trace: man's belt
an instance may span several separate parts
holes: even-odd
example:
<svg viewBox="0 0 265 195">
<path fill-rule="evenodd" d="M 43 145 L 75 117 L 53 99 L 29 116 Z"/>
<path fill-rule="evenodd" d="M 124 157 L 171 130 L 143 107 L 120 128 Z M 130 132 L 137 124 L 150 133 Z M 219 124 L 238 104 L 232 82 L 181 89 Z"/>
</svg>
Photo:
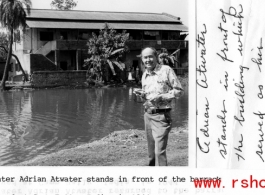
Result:
<svg viewBox="0 0 265 195">
<path fill-rule="evenodd" d="M 145 109 L 145 113 L 146 112 L 150 114 L 163 113 L 168 112 L 172 109 L 171 108 L 163 109 L 152 109 L 148 108 L 150 109 Z"/>
</svg>

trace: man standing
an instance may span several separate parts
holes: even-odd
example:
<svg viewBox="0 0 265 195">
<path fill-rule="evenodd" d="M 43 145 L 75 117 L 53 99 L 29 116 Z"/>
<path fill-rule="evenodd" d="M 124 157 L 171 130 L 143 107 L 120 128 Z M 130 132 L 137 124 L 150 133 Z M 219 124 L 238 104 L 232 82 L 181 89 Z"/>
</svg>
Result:
<svg viewBox="0 0 265 195">
<path fill-rule="evenodd" d="M 174 72 L 170 67 L 166 65 L 162 65 L 158 63 L 158 57 L 155 48 L 147 47 L 142 50 L 141 54 L 141 58 L 146 70 L 143 74 L 142 79 L 142 87 L 143 93 L 147 101 L 144 103 L 145 111 L 144 117 L 146 134 L 147 136 L 149 159 L 149 166 L 167 166 L 166 148 L 168 139 L 168 135 L 171 129 L 171 116 L 170 112 L 171 108 L 171 100 L 175 98 L 181 93 L 182 87 L 177 77 Z"/>
</svg>

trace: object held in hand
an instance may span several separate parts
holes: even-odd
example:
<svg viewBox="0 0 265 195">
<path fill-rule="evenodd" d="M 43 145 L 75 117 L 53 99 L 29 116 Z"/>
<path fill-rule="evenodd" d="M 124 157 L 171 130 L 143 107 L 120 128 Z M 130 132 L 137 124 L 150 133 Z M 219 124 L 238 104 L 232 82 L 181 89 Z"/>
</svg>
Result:
<svg viewBox="0 0 265 195">
<path fill-rule="evenodd" d="M 137 95 L 141 95 L 145 93 L 144 92 L 142 89 L 138 88 L 134 88 L 133 91 L 133 93 Z"/>
<path fill-rule="evenodd" d="M 145 99 L 146 99 L 146 93 L 141 89 L 137 88 L 136 87 L 133 91 L 134 94 L 138 96 L 140 96 Z"/>
<path fill-rule="evenodd" d="M 135 94 L 134 97 L 134 101 L 137 102 L 141 103 L 145 101 L 145 93 L 142 89 L 138 88 L 134 88 L 133 90 L 133 94 Z"/>
</svg>

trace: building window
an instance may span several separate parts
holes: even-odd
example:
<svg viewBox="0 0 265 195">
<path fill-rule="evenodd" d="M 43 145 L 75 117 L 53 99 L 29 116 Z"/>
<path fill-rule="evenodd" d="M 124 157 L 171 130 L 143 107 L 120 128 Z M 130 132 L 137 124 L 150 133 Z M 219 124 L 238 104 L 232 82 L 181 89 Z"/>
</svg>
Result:
<svg viewBox="0 0 265 195">
<path fill-rule="evenodd" d="M 52 41 L 53 39 L 53 32 L 41 31 L 40 34 L 40 41 Z"/>
<path fill-rule="evenodd" d="M 15 71 L 21 71 L 20 68 L 19 64 L 17 62 L 15 65 Z"/>
<path fill-rule="evenodd" d="M 162 40 L 168 40 L 168 32 L 166 31 L 162 31 Z"/>
<path fill-rule="evenodd" d="M 178 40 L 179 38 L 179 34 L 181 33 L 177 32 L 169 32 L 168 37 L 169 40 Z"/>
<path fill-rule="evenodd" d="M 61 61 L 60 64 L 60 68 L 63 70 L 67 70 L 68 64 L 67 66 L 67 61 Z"/>
<path fill-rule="evenodd" d="M 127 33 L 129 33 L 129 40 L 142 40 L 142 31 L 132 30 L 128 30 Z"/>
<path fill-rule="evenodd" d="M 91 33 L 84 31 L 80 31 L 78 35 L 78 39 L 81 40 L 89 40 L 87 39 L 91 38 Z"/>
<path fill-rule="evenodd" d="M 160 40 L 160 36 L 159 31 L 144 31 L 144 40 Z"/>
<path fill-rule="evenodd" d="M 18 42 L 19 44 L 20 40 L 20 32 L 18 29 L 16 32 L 15 30 L 14 37 L 14 42 Z"/>
<path fill-rule="evenodd" d="M 68 40 L 68 35 L 67 31 L 61 31 L 60 34 L 60 39 L 63 40 Z"/>
<path fill-rule="evenodd" d="M 180 33 L 175 31 L 162 31 L 162 40 L 179 40 Z"/>
</svg>

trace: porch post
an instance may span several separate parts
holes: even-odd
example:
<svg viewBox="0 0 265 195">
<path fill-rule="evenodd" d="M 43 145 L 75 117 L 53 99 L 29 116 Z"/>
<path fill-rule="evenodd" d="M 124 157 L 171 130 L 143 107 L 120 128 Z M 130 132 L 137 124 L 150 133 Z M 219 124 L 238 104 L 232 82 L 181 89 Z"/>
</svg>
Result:
<svg viewBox="0 0 265 195">
<path fill-rule="evenodd" d="M 55 50 L 55 65 L 57 66 L 57 70 L 60 69 L 60 50 Z"/>
<path fill-rule="evenodd" d="M 80 70 L 81 69 L 80 64 L 81 66 L 80 62 L 81 54 L 81 50 L 76 50 L 76 70 Z"/>
</svg>

